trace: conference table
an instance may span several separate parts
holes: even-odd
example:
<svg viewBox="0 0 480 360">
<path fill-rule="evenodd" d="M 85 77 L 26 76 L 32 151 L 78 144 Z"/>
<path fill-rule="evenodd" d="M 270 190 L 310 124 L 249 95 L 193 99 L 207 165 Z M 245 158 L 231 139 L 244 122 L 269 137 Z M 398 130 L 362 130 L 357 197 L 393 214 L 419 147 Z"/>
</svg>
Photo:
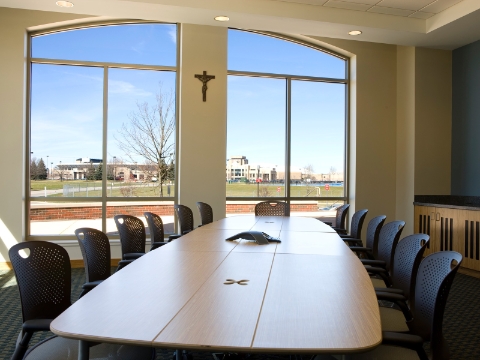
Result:
<svg viewBox="0 0 480 360">
<path fill-rule="evenodd" d="M 51 331 L 60 336 L 80 340 L 80 349 L 90 342 L 130 344 L 163 348 L 219 352 L 233 352 L 303 354 L 347 354 L 369 350 L 380 344 L 382 339 L 379 309 L 373 286 L 363 265 L 331 227 L 316 219 L 303 217 L 276 217 L 235 216 L 226 218 L 198 228 L 162 247 L 148 253 L 113 275 L 76 302 L 51 323 Z M 261 231 L 281 239 L 281 243 L 259 245 L 255 242 L 241 239 L 229 242 L 224 239 L 247 230 Z M 81 349 L 79 358 L 86 355 Z"/>
</svg>

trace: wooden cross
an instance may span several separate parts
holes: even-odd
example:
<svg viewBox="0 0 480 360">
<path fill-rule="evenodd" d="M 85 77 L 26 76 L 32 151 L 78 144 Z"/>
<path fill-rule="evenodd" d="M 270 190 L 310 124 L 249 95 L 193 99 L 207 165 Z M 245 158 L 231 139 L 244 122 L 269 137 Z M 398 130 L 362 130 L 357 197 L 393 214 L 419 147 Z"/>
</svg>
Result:
<svg viewBox="0 0 480 360">
<path fill-rule="evenodd" d="M 208 88 L 207 87 L 207 82 L 213 79 L 215 79 L 215 76 L 211 75 L 207 75 L 207 71 L 203 71 L 203 75 L 197 74 L 195 74 L 195 78 L 199 79 L 203 84 L 202 89 L 203 97 L 203 101 L 206 102 L 206 93 Z"/>
</svg>

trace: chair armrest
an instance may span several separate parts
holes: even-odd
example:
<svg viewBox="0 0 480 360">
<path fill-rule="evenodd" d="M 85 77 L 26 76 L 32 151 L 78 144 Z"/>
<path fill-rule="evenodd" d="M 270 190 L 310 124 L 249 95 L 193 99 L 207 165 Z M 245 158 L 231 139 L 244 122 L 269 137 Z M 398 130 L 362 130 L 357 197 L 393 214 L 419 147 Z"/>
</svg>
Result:
<svg viewBox="0 0 480 360">
<path fill-rule="evenodd" d="M 363 243 L 361 239 L 352 238 L 346 237 L 341 236 L 342 240 L 349 246 L 354 246 L 363 247 Z"/>
<path fill-rule="evenodd" d="M 327 225 L 331 226 L 334 224 L 332 222 L 320 220 L 321 221 L 325 223 Z"/>
<path fill-rule="evenodd" d="M 378 300 L 384 300 L 392 302 L 399 306 L 405 318 L 406 322 L 411 321 L 413 317 L 410 310 L 407 305 L 406 303 L 407 299 L 403 295 L 386 292 L 376 291 L 376 295 Z"/>
<path fill-rule="evenodd" d="M 360 246 L 350 246 L 350 249 L 355 252 L 371 253 L 372 250 L 373 249 Z M 349 241 L 348 239 L 344 239 L 344 241 Z"/>
<path fill-rule="evenodd" d="M 182 235 L 184 235 L 189 233 L 193 230 L 186 230 L 182 232 Z"/>
<path fill-rule="evenodd" d="M 338 234 L 341 236 L 346 236 L 348 235 L 346 229 L 334 228 L 333 228 L 337 233 Z"/>
<path fill-rule="evenodd" d="M 183 235 L 179 234 L 172 234 L 174 235 L 170 235 L 168 238 L 168 242 L 172 242 L 170 241 L 175 240 L 181 237 Z"/>
<path fill-rule="evenodd" d="M 385 268 L 386 266 L 386 265 L 385 261 L 381 260 L 362 259 L 361 259 L 359 260 L 365 265 L 369 265 L 375 267 L 381 267 Z"/>
<path fill-rule="evenodd" d="M 386 292 L 395 294 L 404 295 L 404 294 L 403 290 L 395 288 L 382 288 L 374 287 L 374 290 L 380 292 Z"/>
<path fill-rule="evenodd" d="M 424 341 L 420 336 L 404 333 L 400 333 L 384 331 L 382 334 L 382 344 L 386 345 L 399 346 L 411 349 L 416 351 L 423 350 L 423 345 Z M 423 358 L 420 356 L 421 360 Z M 425 358 L 428 359 L 428 357 Z"/>
<path fill-rule="evenodd" d="M 151 248 L 150 251 L 154 250 L 158 248 L 167 244 L 169 243 L 167 242 L 155 242 L 151 244 Z"/>
<path fill-rule="evenodd" d="M 146 254 L 144 253 L 127 253 L 123 254 L 123 260 L 134 260 L 139 258 L 144 255 Z"/>
<path fill-rule="evenodd" d="M 42 331 L 50 331 L 50 323 L 54 320 L 52 319 L 32 319 L 34 320 L 29 320 L 25 321 L 22 325 L 22 329 L 25 331 L 31 332 Z"/>
<path fill-rule="evenodd" d="M 118 264 L 117 269 L 114 271 L 116 272 L 133 262 L 135 260 L 120 260 Z"/>
</svg>

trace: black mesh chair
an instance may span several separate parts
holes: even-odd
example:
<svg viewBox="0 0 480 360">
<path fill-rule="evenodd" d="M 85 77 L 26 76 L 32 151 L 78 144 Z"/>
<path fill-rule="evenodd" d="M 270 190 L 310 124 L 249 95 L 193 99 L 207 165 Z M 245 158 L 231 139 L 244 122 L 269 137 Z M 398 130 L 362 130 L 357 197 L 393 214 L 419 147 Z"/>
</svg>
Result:
<svg viewBox="0 0 480 360">
<path fill-rule="evenodd" d="M 348 210 L 350 205 L 349 204 L 345 204 L 339 207 L 338 207 L 336 211 L 335 223 L 334 227 L 331 222 L 328 222 L 324 221 L 324 223 L 328 225 L 333 227 L 336 230 L 343 230 L 346 228 L 345 225 L 346 217 L 348 213 Z"/>
<path fill-rule="evenodd" d="M 23 324 L 12 359 L 22 359 L 28 348 L 29 342 L 34 332 L 43 331 L 50 331 L 50 322 L 68 308 L 71 304 L 70 296 L 71 288 L 71 273 L 70 260 L 68 254 L 64 248 L 56 244 L 43 241 L 30 241 L 17 244 L 10 248 L 9 255 L 17 280 L 22 308 Z"/>
<path fill-rule="evenodd" d="M 150 212 L 143 212 L 147 222 L 150 234 L 151 243 L 151 247 L 150 251 L 158 248 L 168 243 L 164 241 L 164 229 L 163 222 L 160 216 Z"/>
<path fill-rule="evenodd" d="M 424 349 L 424 342 L 430 342 L 431 360 L 446 360 L 450 359 L 448 346 L 443 336 L 443 330 L 442 326 L 445 308 L 450 289 L 456 273 L 462 261 L 462 257 L 459 253 L 452 251 L 442 251 L 427 256 L 420 264 L 417 275 L 413 300 L 411 306 L 411 320 L 406 322 L 407 331 L 405 333 L 382 331 L 382 345 L 369 352 L 352 355 L 352 359 L 386 359 L 399 358 L 406 359 L 415 358 L 423 360 L 429 359 Z"/>
<path fill-rule="evenodd" d="M 178 204 L 173 206 L 180 226 L 180 234 L 170 235 L 169 237 L 169 241 L 176 239 L 190 232 L 194 229 L 194 224 L 193 213 L 191 209 L 184 205 L 180 205 Z"/>
<path fill-rule="evenodd" d="M 47 360 L 74 359 L 78 358 L 79 341 L 55 336 L 50 337 L 28 349 L 29 342 L 34 332 L 43 331 L 50 331 L 50 323 L 71 305 L 71 270 L 69 256 L 65 249 L 59 245 L 43 241 L 30 241 L 17 244 L 10 248 L 9 255 L 16 277 L 19 290 L 22 309 L 23 324 L 12 359 L 13 360 Z M 140 347 L 106 344 L 97 344 L 92 349 L 90 359 L 110 359 L 114 360 L 127 359 L 154 359 L 156 350 L 146 347 Z"/>
<path fill-rule="evenodd" d="M 409 306 L 413 301 L 417 274 L 420 263 L 429 240 L 429 236 L 425 234 L 413 234 L 399 241 L 395 250 L 393 265 L 389 274 L 382 268 L 369 268 L 369 272 L 379 274 L 382 279 L 372 279 L 378 299 L 395 303 L 403 313 L 403 315 L 390 307 L 380 307 L 380 313 L 384 330 L 405 330 L 405 325 L 404 320 L 401 328 L 396 327 L 396 324 L 401 323 L 404 317 L 409 321 L 411 314 L 409 310 Z M 402 295 L 399 299 L 398 294 Z"/>
<path fill-rule="evenodd" d="M 255 216 L 290 216 L 290 210 L 289 205 L 285 202 L 271 200 L 262 202 L 256 204 L 255 209 Z"/>
<path fill-rule="evenodd" d="M 201 225 L 198 226 L 201 226 L 206 225 L 213 222 L 213 212 L 212 208 L 209 204 L 202 202 L 197 202 L 196 204 L 198 208 L 201 218 Z"/>
<path fill-rule="evenodd" d="M 82 254 L 85 268 L 86 282 L 82 287 L 81 297 L 87 293 L 111 275 L 111 261 L 110 244 L 107 235 L 97 229 L 89 228 L 78 228 L 75 232 Z M 117 269 L 117 271 L 130 263 L 130 260 L 121 260 Z"/>
<path fill-rule="evenodd" d="M 356 248 L 359 252 L 363 251 L 365 256 L 372 259 L 376 258 L 378 249 L 378 243 L 380 231 L 383 226 L 386 219 L 386 215 L 380 215 L 370 220 L 367 229 L 366 240 L 364 248 L 363 243 L 361 239 L 351 238 L 342 238 L 350 247 L 354 252 Z"/>
<path fill-rule="evenodd" d="M 146 235 L 144 223 L 139 218 L 129 215 L 117 215 L 113 217 L 120 236 L 121 247 L 122 251 L 122 260 L 134 260 L 144 255 L 145 251 Z"/>
<path fill-rule="evenodd" d="M 365 218 L 368 212 L 368 209 L 363 209 L 355 212 L 352 218 L 350 233 L 348 235 L 345 229 L 341 229 L 337 230 L 337 233 L 343 238 L 350 238 L 361 239 L 361 234 Z"/>
<path fill-rule="evenodd" d="M 361 259 L 362 263 L 367 266 L 381 267 L 388 271 L 389 271 L 394 261 L 394 253 L 402 232 L 405 225 L 405 221 L 393 221 L 383 226 L 380 231 L 378 243 L 378 248 L 377 255 L 375 259 Z M 358 248 L 354 252 L 359 252 Z"/>
</svg>

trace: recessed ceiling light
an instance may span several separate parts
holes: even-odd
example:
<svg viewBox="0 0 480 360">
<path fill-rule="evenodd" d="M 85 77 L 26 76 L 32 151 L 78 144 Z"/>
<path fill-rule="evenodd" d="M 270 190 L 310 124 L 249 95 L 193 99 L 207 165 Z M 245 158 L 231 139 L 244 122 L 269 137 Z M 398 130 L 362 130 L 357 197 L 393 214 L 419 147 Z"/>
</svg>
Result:
<svg viewBox="0 0 480 360">
<path fill-rule="evenodd" d="M 75 5 L 71 2 L 67 1 L 56 1 L 56 5 L 60 7 L 64 7 L 69 8 L 74 6 Z"/>
<path fill-rule="evenodd" d="M 218 21 L 224 22 L 229 21 L 229 17 L 228 16 L 224 16 L 225 15 L 221 16 L 217 16 L 214 18 L 217 22 Z"/>
<path fill-rule="evenodd" d="M 354 36 L 356 36 L 362 34 L 362 31 L 358 30 L 355 30 L 351 31 L 347 34 Z"/>
</svg>

